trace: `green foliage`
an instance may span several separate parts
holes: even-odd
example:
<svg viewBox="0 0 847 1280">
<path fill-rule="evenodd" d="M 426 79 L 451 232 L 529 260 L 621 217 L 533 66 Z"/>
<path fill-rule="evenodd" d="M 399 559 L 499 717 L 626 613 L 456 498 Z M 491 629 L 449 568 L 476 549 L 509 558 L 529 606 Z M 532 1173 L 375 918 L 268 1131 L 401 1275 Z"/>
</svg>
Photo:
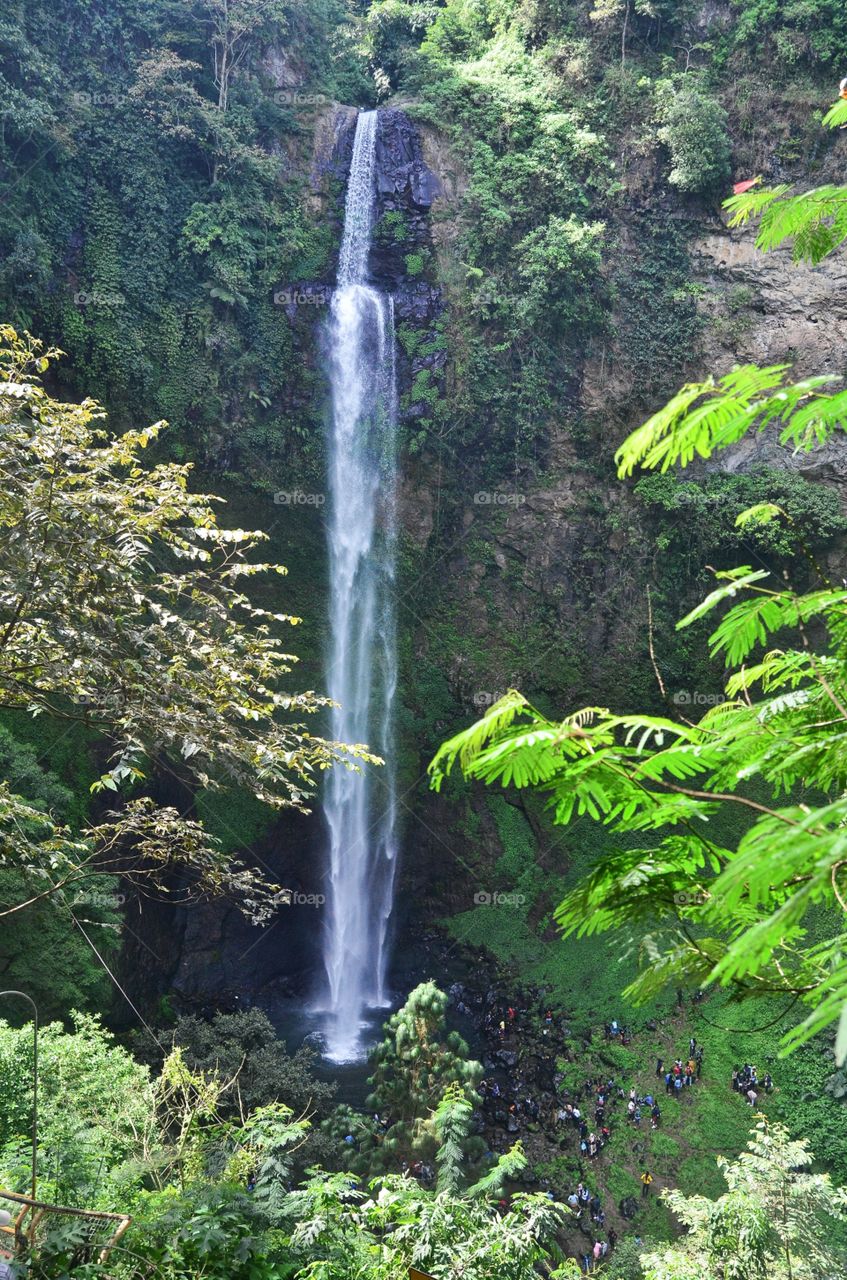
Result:
<svg viewBox="0 0 847 1280">
<path fill-rule="evenodd" d="M 241 1187 L 201 1184 L 179 1194 L 174 1187 L 144 1198 L 128 1238 L 128 1265 L 140 1264 L 165 1280 L 188 1275 L 201 1275 L 212 1280 L 273 1280 L 281 1274 L 277 1265 L 268 1256 L 268 1242 L 265 1236 L 266 1223 L 252 1198 Z"/>
<path fill-rule="evenodd" d="M 645 1247 L 643 1243 L 639 1243 L 635 1238 L 626 1237 L 616 1248 L 613 1256 L 607 1268 L 606 1280 L 644 1280 L 644 1272 L 641 1259 L 642 1252 Z"/>
<path fill-rule="evenodd" d="M 352 1280 L 365 1275 L 374 1280 L 390 1280 L 407 1274 L 411 1265 L 443 1279 L 460 1273 L 472 1280 L 533 1280 L 540 1266 L 560 1260 L 553 1239 L 563 1220 L 563 1210 L 543 1196 L 516 1194 L 508 1210 L 499 1214 L 484 1194 L 429 1193 L 407 1178 L 382 1178 L 370 1184 L 367 1195 L 351 1188 L 345 1176 L 328 1177 L 321 1173 L 289 1197 L 289 1212 L 294 1225 L 288 1243 L 300 1266 L 295 1274 L 329 1280 Z M 579 1274 L 576 1264 L 566 1262 L 552 1274 L 562 1280 L 576 1280 Z"/>
<path fill-rule="evenodd" d="M 223 1116 L 242 1115 L 277 1102 L 284 1102 L 296 1116 L 305 1116 L 315 1124 L 326 1116 L 336 1089 L 334 1084 L 318 1079 L 314 1073 L 316 1053 L 304 1044 L 292 1055 L 277 1037 L 267 1016 L 257 1008 L 232 1014 L 219 1012 L 208 1022 L 190 1014 L 179 1017 L 172 1029 L 159 1031 L 159 1041 L 179 1047 L 189 1070 L 207 1075 L 218 1074 L 222 1079 L 234 1081 L 232 1089 L 222 1097 L 218 1112 Z M 329 1159 L 334 1150 L 318 1128 L 309 1133 L 298 1156 L 298 1167 Z"/>
<path fill-rule="evenodd" d="M 91 1204 L 104 1162 L 115 1169 L 135 1152 L 153 1106 L 153 1092 L 147 1069 L 134 1062 L 128 1053 L 116 1045 L 94 1017 L 75 1014 L 73 1032 L 66 1032 L 58 1022 L 41 1027 L 39 1035 L 39 1147 L 40 1181 L 43 1199 L 78 1205 Z M 3 1185 L 16 1189 L 27 1185 L 28 1153 L 22 1139 L 31 1128 L 32 1026 L 29 1022 L 16 1030 L 3 1021 L 0 1025 L 0 1060 L 5 1091 L 0 1124 L 0 1175 Z"/>
<path fill-rule="evenodd" d="M 455 215 L 458 239 L 454 249 L 438 255 L 449 294 L 448 339 L 456 373 L 450 405 L 434 414 L 434 443 L 444 420 L 454 439 L 476 440 L 484 422 L 486 458 L 500 469 L 515 457 L 531 457 L 545 438 L 547 418 L 560 397 L 563 380 L 576 373 L 573 340 L 582 325 L 587 333 L 604 327 L 608 299 L 598 277 L 602 226 L 589 213 L 593 191 L 606 182 L 610 164 L 602 135 L 594 130 L 592 114 L 571 102 L 546 58 L 536 53 L 524 27 L 511 13 L 489 14 L 476 5 L 452 4 L 433 8 L 418 35 L 419 49 L 407 48 L 395 76 L 418 97 L 412 113 L 437 127 L 450 145 L 467 180 Z M 458 283 L 463 273 L 479 287 L 468 288 Z"/>
<path fill-rule="evenodd" d="M 758 468 L 748 472 L 727 474 L 711 473 L 699 481 L 682 479 L 672 472 L 647 476 L 636 483 L 634 491 L 642 500 L 666 516 L 660 523 L 659 538 L 676 556 L 683 548 L 687 559 L 703 563 L 717 552 L 724 557 L 735 554 L 743 547 L 763 555 L 788 558 L 802 553 L 806 544 L 822 547 L 844 532 L 847 524 L 837 495 L 830 486 L 811 481 L 794 472 L 772 468 Z M 752 520 L 738 527 L 735 518 L 765 502 L 779 507 L 770 521 Z M 684 544 L 685 533 L 690 531 L 690 544 Z"/>
<path fill-rule="evenodd" d="M 294 717 L 316 712 L 326 700 L 285 689 L 293 658 L 280 650 L 277 629 L 300 620 L 253 605 L 241 586 L 243 580 L 280 567 L 250 563 L 248 555 L 264 535 L 219 528 L 208 497 L 189 493 L 185 465 L 142 466 L 139 453 L 154 440 L 163 424 L 111 438 L 100 424 L 105 415 L 94 400 L 75 406 L 54 401 L 38 382 L 56 353 L 4 326 L 0 332 L 0 463 L 5 479 L 0 507 L 2 582 L 0 589 L 0 685 L 5 706 L 84 723 L 108 742 L 109 766 L 93 789 L 117 794 L 143 783 L 150 768 L 175 772 L 185 785 L 216 789 L 221 775 L 271 807 L 304 807 L 314 774 L 349 752 L 310 735 Z M 196 822 L 141 797 L 77 837 L 1 783 L 0 814 L 6 866 L 34 879 L 35 902 L 78 882 L 92 871 L 147 875 L 150 867 L 171 867 L 176 856 L 191 864 L 207 891 L 239 887 L 252 914 L 268 909 L 268 893 L 253 874 L 230 862 Z"/>
<path fill-rule="evenodd" d="M 335 1093 L 335 1085 L 316 1079 L 313 1073 L 316 1053 L 306 1045 L 302 1046 L 292 1056 L 277 1037 L 267 1015 L 257 1009 L 233 1013 L 217 1012 L 209 1022 L 190 1014 L 179 1017 L 171 1030 L 160 1032 L 160 1039 L 170 1040 L 181 1049 L 186 1062 L 192 1071 L 208 1073 L 216 1071 L 224 1077 L 235 1079 L 234 1095 L 227 1106 L 240 1112 L 247 1112 L 275 1101 L 283 1101 L 298 1114 L 325 1108 Z"/>
<path fill-rule="evenodd" d="M 512 690 L 476 725 L 445 743 L 430 768 L 436 790 L 457 761 L 467 777 L 548 792 L 557 823 L 585 815 L 621 832 L 657 832 L 659 843 L 611 853 L 559 908 L 558 919 L 566 931 L 586 935 L 635 923 L 643 930 L 643 972 L 627 991 L 634 998 L 652 997 L 665 983 L 720 983 L 749 998 L 781 993 L 810 1007 L 807 1018 L 784 1038 L 789 1050 L 837 1021 L 836 1059 L 847 1059 L 847 974 L 842 957 L 843 925 L 820 940 L 808 931 L 811 908 L 844 910 L 839 882 L 844 775 L 841 745 L 845 715 L 842 698 L 845 662 L 844 593 L 823 578 L 819 589 L 808 593 L 763 585 L 768 570 L 743 567 L 716 572 L 718 587 L 677 625 L 682 629 L 740 595 L 711 636 L 711 652 L 739 670 L 726 681 L 726 697 L 700 717 L 619 716 L 597 706 L 584 708 L 555 724 Z M 623 443 L 616 456 L 621 476 L 636 468 L 667 470 L 735 443 L 748 432 L 778 427 L 780 442 L 809 451 L 845 425 L 844 392 L 826 393 L 827 376 L 787 384 L 785 366 L 745 366 L 720 379 L 688 386 Z M 723 806 L 737 805 L 754 819 L 733 849 L 716 840 L 712 824 Z M 773 502 L 759 502 L 735 518 L 738 528 L 786 516 Z M 825 643 L 817 652 L 810 646 L 806 627 L 823 624 Z M 765 804 L 750 794 L 751 784 L 765 785 L 773 801 Z M 791 649 L 783 638 L 789 629 L 800 630 L 802 647 Z"/>
<path fill-rule="evenodd" d="M 644 388 L 650 388 L 650 395 L 672 393 L 692 358 L 696 359 L 701 342 L 703 320 L 698 311 L 696 293 L 691 284 L 691 268 L 687 246 L 692 229 L 688 223 L 653 212 L 634 211 L 628 217 L 628 229 L 615 275 L 616 307 L 619 328 L 617 357 L 630 390 L 628 395 L 639 406 L 644 403 Z"/>
<path fill-rule="evenodd" d="M 794 260 L 817 264 L 841 245 L 847 237 L 847 188 L 831 185 L 792 195 L 790 185 L 782 184 L 772 188 L 763 188 L 756 183 L 752 188 L 728 199 L 723 205 L 731 215 L 730 226 L 743 226 L 752 220 L 758 220 L 757 247 L 768 252 L 790 240 Z M 843 127 L 847 121 L 847 100 L 834 103 L 822 122 L 831 129 Z"/>
<path fill-rule="evenodd" d="M 758 1121 L 747 1148 L 736 1160 L 718 1159 L 729 1190 L 716 1201 L 672 1191 L 666 1197 L 676 1216 L 690 1229 L 680 1248 L 644 1253 L 642 1260 L 646 1280 L 685 1280 L 700 1277 L 714 1280 L 820 1280 L 831 1274 L 836 1261 L 831 1235 L 832 1227 L 847 1211 L 847 1192 L 832 1185 L 829 1175 L 809 1172 L 813 1159 L 804 1140 L 792 1141 L 783 1127 Z M 841 1255 L 840 1264 L 847 1264 L 847 1255 Z"/>
<path fill-rule="evenodd" d="M 831 375 L 819 375 L 793 383 L 787 383 L 788 365 L 777 365 L 764 368 L 750 365 L 737 367 L 720 379 L 708 378 L 702 382 L 689 384 L 629 437 L 616 454 L 620 476 L 630 476 L 637 465 L 646 470 L 660 469 L 664 473 L 675 465 L 687 466 L 697 457 L 704 458 L 739 441 L 745 434 L 773 428 L 780 444 L 807 451 L 822 444 L 842 427 L 847 401 L 844 391 L 831 393 L 823 389 L 836 380 Z"/>
<path fill-rule="evenodd" d="M 731 145 L 727 130 L 727 115 L 718 102 L 706 93 L 702 86 L 689 75 L 677 81 L 663 80 L 656 85 L 658 119 L 660 123 L 658 137 L 670 153 L 671 167 L 669 175 L 670 183 L 684 192 L 706 195 L 719 191 L 729 178 Z"/>
<path fill-rule="evenodd" d="M 65 1017 L 70 1008 L 91 1009 L 103 1008 L 109 998 L 109 980 L 75 921 L 80 920 L 103 954 L 113 953 L 118 948 L 121 898 L 119 882 L 111 876 L 91 874 L 67 895 L 63 890 L 46 899 L 38 899 L 38 889 L 24 871 L 10 866 L 0 867 L 0 910 L 4 915 L 4 926 L 0 934 L 0 959 L 5 987 L 24 989 L 36 1000 L 42 1018 Z M 47 747 L 40 752 L 0 725 L 0 775 L 15 794 L 23 796 L 28 804 L 59 822 L 85 822 L 88 797 L 74 793 L 40 762 L 46 757 L 62 767 L 63 755 L 50 731 L 45 736 Z M 78 785 L 92 780 L 74 773 L 68 779 Z M 18 717 L 9 717 L 19 731 L 27 725 Z M 51 732 L 61 738 L 61 731 L 54 725 Z"/>
<path fill-rule="evenodd" d="M 743 0 L 732 40 L 747 56 L 751 55 L 771 67 L 775 61 L 785 70 L 800 62 L 823 65 L 830 76 L 840 76 L 847 31 L 844 9 L 836 0 Z"/>
<path fill-rule="evenodd" d="M 372 1093 L 367 1106 L 386 1111 L 396 1120 L 415 1120 L 440 1101 L 447 1086 L 452 1083 L 460 1084 L 474 1096 L 474 1088 L 482 1073 L 480 1065 L 470 1060 L 468 1046 L 456 1032 L 445 1032 L 447 996 L 430 981 L 419 985 L 409 995 L 403 1007 L 387 1021 L 383 1040 L 373 1050 L 374 1072 L 371 1081 Z"/>
<path fill-rule="evenodd" d="M 604 228 L 602 223 L 585 224 L 572 215 L 567 219 L 554 216 L 545 224 L 528 233 L 515 248 L 517 273 L 521 289 L 516 311 L 524 325 L 567 329 L 572 326 L 587 333 L 601 322 L 597 293 L 597 275 L 600 265 L 598 242 Z"/>
<path fill-rule="evenodd" d="M 757 188 L 728 199 L 725 206 L 731 213 L 730 226 L 742 226 L 752 219 L 759 218 L 759 228 L 756 240 L 757 247 L 766 251 L 776 248 L 790 240 L 794 260 L 807 262 L 816 265 L 847 239 L 847 188 L 830 185 L 791 196 L 791 187 L 783 184 L 773 188 Z"/>
<path fill-rule="evenodd" d="M 71 394 L 92 393 L 103 397 L 122 426 L 137 414 L 168 417 L 194 454 L 239 446 L 250 419 L 278 420 L 292 370 L 298 367 L 289 320 L 272 298 L 278 282 L 312 278 L 327 265 L 333 237 L 329 228 L 317 228 L 304 206 L 302 179 L 281 181 L 279 155 L 284 153 L 305 170 L 311 120 L 330 100 L 365 101 L 372 92 L 355 41 L 353 14 L 346 0 L 313 0 L 307 5 L 281 0 L 196 0 L 175 6 L 160 1 L 116 0 L 107 13 L 88 14 L 71 1 L 15 7 L 0 28 L 4 114 L 0 159 L 8 179 L 4 221 L 0 234 L 0 310 L 20 327 L 47 333 L 74 356 L 61 378 Z M 299 84 L 281 89 L 273 72 L 275 50 L 293 45 Z M 297 449 L 297 434 L 288 429 L 274 439 L 277 467 Z M 311 449 L 320 452 L 320 423 L 315 413 L 305 423 Z M 273 470 L 272 457 L 258 451 L 249 455 L 256 470 Z M 268 402 L 263 410 L 250 391 Z"/>
<path fill-rule="evenodd" d="M 446 1030 L 447 997 L 430 981 L 415 987 L 402 1007 L 385 1023 L 383 1040 L 372 1049 L 373 1074 L 369 1081 L 372 1092 L 367 1100 L 367 1109 L 389 1122 L 385 1128 L 344 1106 L 323 1127 L 338 1139 L 352 1138 L 345 1148 L 347 1163 L 359 1173 L 398 1167 L 403 1159 L 433 1158 L 439 1145 L 439 1136 L 449 1130 L 453 1138 L 464 1123 L 467 1114 L 458 1100 L 460 1096 L 472 1104 L 476 1099 L 475 1087 L 482 1076 L 482 1065 L 470 1059 L 468 1046 L 456 1032 Z M 480 1151 L 481 1144 L 463 1134 L 460 1143 L 463 1154 Z M 436 1113 L 447 1093 L 455 1106 L 436 1119 Z"/>
<path fill-rule="evenodd" d="M 313 1168 L 303 1187 L 292 1189 L 292 1171 L 309 1126 L 280 1102 L 224 1117 L 221 1104 L 238 1078 L 190 1070 L 179 1050 L 168 1055 L 156 1080 L 111 1041 L 93 1020 L 83 1018 L 72 1036 L 53 1026 L 42 1029 L 44 1088 L 41 1100 L 41 1190 L 70 1204 L 116 1207 L 133 1215 L 132 1227 L 108 1260 L 108 1274 L 122 1277 L 150 1271 L 165 1280 L 194 1275 L 241 1280 L 377 1277 L 392 1280 L 413 1265 L 447 1277 L 457 1268 L 476 1280 L 532 1280 L 541 1265 L 562 1261 L 554 1240 L 563 1220 L 562 1208 L 540 1195 L 514 1195 L 507 1212 L 500 1212 L 494 1200 L 527 1166 L 519 1144 L 500 1157 L 484 1176 L 467 1185 L 461 1158 L 472 1115 L 465 1084 L 447 1084 L 432 1117 L 440 1187 L 428 1191 L 410 1177 L 384 1177 L 361 1192 L 350 1176 Z M 0 1023 L 0 1054 L 6 1088 L 1 1149 L 4 1185 L 16 1185 L 25 1172 L 25 1141 L 29 1117 L 30 1027 L 15 1032 Z M 33 1257 L 22 1259 L 22 1273 L 47 1279 L 67 1274 L 73 1231 L 38 1244 Z M 226 1059 L 233 1051 L 232 1025 L 219 1023 L 208 1030 Z M 107 1273 L 95 1260 L 78 1272 L 92 1279 Z M 237 1028 L 242 1043 L 265 1031 L 257 1022 L 251 1029 Z M 555 1276 L 569 1280 L 577 1274 L 567 1263 Z M 426 1018 L 423 995 L 414 1008 Z"/>
</svg>

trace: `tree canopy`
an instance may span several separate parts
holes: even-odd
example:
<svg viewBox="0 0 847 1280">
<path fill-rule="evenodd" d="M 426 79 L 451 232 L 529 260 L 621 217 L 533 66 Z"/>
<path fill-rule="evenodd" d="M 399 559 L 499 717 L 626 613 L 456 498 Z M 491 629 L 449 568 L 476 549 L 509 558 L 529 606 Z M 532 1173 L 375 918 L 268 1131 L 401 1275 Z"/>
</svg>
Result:
<svg viewBox="0 0 847 1280">
<path fill-rule="evenodd" d="M 248 910 L 260 916 L 268 910 L 270 890 L 248 869 L 230 864 L 195 819 L 156 802 L 142 789 L 157 775 L 171 776 L 188 789 L 239 787 L 273 808 L 293 807 L 306 812 L 319 774 L 334 764 L 373 760 L 362 745 L 346 747 L 311 732 L 304 721 L 326 706 L 326 698 L 290 687 L 294 658 L 280 642 L 280 628 L 295 626 L 299 618 L 261 608 L 246 595 L 245 582 L 261 573 L 285 574 L 283 567 L 255 562 L 251 555 L 266 535 L 220 526 L 210 496 L 190 492 L 188 464 L 142 464 L 140 453 L 155 441 L 164 423 L 111 438 L 98 403 L 64 404 L 53 399 L 39 380 L 60 353 L 5 325 L 0 332 L 0 705 L 67 726 L 81 723 L 107 745 L 104 771 L 93 788 L 122 802 L 93 827 L 76 834 L 1 784 L 0 817 L 5 865 L 28 872 L 33 888 L 16 910 L 96 871 L 138 876 L 181 860 L 191 867 L 202 890 L 237 889 Z"/>
</svg>

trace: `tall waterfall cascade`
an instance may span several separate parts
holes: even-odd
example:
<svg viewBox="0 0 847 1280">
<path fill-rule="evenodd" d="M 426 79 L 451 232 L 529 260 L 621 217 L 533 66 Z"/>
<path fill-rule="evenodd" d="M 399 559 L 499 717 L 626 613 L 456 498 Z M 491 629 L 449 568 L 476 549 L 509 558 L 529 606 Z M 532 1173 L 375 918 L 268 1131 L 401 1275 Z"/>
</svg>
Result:
<svg viewBox="0 0 847 1280">
<path fill-rule="evenodd" d="M 365 766 L 360 773 L 337 768 L 330 773 L 322 803 L 328 831 L 327 917 L 323 946 L 327 990 L 322 1005 L 327 1056 L 334 1061 L 353 1061 L 364 1055 L 363 1036 L 368 1010 L 385 1006 L 388 933 L 397 857 L 397 802 L 392 735 L 397 672 L 395 597 L 396 523 L 396 383 L 393 302 L 368 281 L 368 260 L 375 210 L 377 111 L 358 115 L 346 200 L 344 229 L 329 321 L 329 368 L 331 388 L 331 422 L 329 444 L 329 642 L 325 688 L 334 702 L 330 736 L 345 743 L 365 743 L 386 761 L 382 767 Z"/>
</svg>

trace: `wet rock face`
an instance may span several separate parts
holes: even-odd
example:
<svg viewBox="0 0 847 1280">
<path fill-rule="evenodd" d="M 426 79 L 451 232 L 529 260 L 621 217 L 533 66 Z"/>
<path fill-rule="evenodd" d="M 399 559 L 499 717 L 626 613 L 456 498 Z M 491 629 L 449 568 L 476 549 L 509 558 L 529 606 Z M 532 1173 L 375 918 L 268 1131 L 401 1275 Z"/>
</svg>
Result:
<svg viewBox="0 0 847 1280">
<path fill-rule="evenodd" d="M 432 240 L 429 216 L 432 203 L 441 193 L 440 183 L 424 161 L 421 138 L 417 128 L 404 112 L 390 108 L 380 112 L 376 154 L 377 205 L 373 241 L 369 264 L 374 283 L 394 297 L 395 325 L 400 336 L 397 367 L 402 419 L 411 421 L 429 416 L 432 405 L 413 391 L 422 385 L 421 375 L 428 373 L 427 386 L 440 389 L 448 352 L 433 346 L 437 337 L 436 323 L 444 308 L 440 289 L 425 278 L 432 256 Z M 403 340 L 403 335 L 414 333 L 413 350 Z"/>
<path fill-rule="evenodd" d="M 421 142 L 418 132 L 405 113 L 394 109 L 382 112 L 377 147 L 377 187 L 379 196 L 404 195 L 407 191 L 413 205 L 426 212 L 440 191 L 440 184 L 423 160 Z"/>
<path fill-rule="evenodd" d="M 345 186 L 351 165 L 356 122 L 358 114 L 355 108 L 334 104 L 321 114 L 316 124 L 313 159 L 309 177 L 309 191 L 316 200 L 326 203 L 332 200 L 335 194 L 334 187 Z M 343 208 L 343 198 L 340 208 L 336 210 L 340 218 Z"/>
<path fill-rule="evenodd" d="M 376 173 L 377 203 L 375 232 L 370 264 L 374 281 L 389 292 L 398 292 L 409 284 L 409 257 L 432 249 L 428 212 L 441 187 L 423 160 L 421 141 L 416 127 L 402 111 L 389 109 L 380 112 L 376 149 Z"/>
<path fill-rule="evenodd" d="M 811 373 L 842 373 L 844 364 L 844 334 L 847 321 L 847 266 L 839 254 L 814 267 L 793 261 L 788 248 L 764 254 L 756 248 L 754 235 L 749 230 L 706 234 L 693 244 L 693 255 L 698 280 L 706 289 L 700 308 L 707 321 L 705 363 L 722 374 L 734 364 L 749 360 L 765 365 L 789 360 L 799 377 Z"/>
</svg>

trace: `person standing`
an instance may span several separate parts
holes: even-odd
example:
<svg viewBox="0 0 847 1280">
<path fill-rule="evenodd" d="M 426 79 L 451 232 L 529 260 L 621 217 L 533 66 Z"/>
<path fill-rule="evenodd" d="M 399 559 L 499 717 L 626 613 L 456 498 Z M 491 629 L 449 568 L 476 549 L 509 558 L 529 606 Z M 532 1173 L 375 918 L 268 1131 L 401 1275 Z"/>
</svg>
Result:
<svg viewBox="0 0 847 1280">
<path fill-rule="evenodd" d="M 663 1069 L 664 1061 L 661 1056 L 657 1056 L 656 1063 L 656 1069 L 655 1073 L 657 1078 L 661 1077 L 663 1073 Z"/>
<path fill-rule="evenodd" d="M 654 1179 L 652 1173 L 645 1169 L 640 1176 L 640 1180 L 642 1184 L 642 1197 L 647 1197 Z"/>
</svg>

